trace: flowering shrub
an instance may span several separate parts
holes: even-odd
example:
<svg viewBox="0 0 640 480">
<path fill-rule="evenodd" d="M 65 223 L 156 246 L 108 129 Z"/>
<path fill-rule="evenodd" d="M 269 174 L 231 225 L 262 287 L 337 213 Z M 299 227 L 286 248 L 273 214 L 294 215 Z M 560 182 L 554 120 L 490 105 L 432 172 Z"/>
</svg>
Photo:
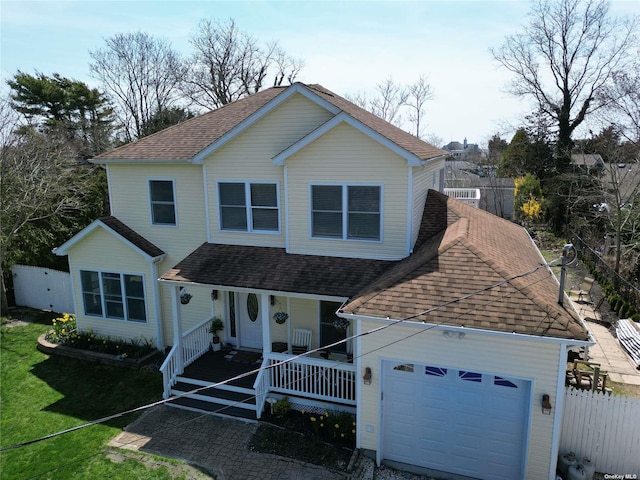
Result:
<svg viewBox="0 0 640 480">
<path fill-rule="evenodd" d="M 309 419 L 315 432 L 328 440 L 336 440 L 342 442 L 353 442 L 355 439 L 356 427 L 356 423 L 353 415 L 347 412 L 330 412 L 326 411 L 319 415 L 311 415 Z"/>
<path fill-rule="evenodd" d="M 116 355 L 123 359 L 130 357 L 136 359 L 155 351 L 154 342 L 143 337 L 134 339 L 127 340 L 120 338 L 115 338 L 99 336 L 93 333 L 91 329 L 80 332 L 77 329 L 75 315 L 65 314 L 63 316 L 53 320 L 52 324 L 52 328 L 45 336 L 46 340 L 53 343 L 79 349 L 92 351 L 109 354 Z"/>
</svg>

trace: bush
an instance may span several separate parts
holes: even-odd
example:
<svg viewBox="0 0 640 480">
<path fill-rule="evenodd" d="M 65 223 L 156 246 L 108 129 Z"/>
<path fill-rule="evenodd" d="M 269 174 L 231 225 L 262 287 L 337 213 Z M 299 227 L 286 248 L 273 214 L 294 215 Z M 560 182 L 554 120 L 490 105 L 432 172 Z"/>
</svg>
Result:
<svg viewBox="0 0 640 480">
<path fill-rule="evenodd" d="M 95 351 L 97 352 L 120 356 L 122 358 L 132 358 L 137 359 L 155 351 L 154 342 L 143 337 L 127 340 L 120 338 L 103 337 L 94 334 L 90 329 L 81 333 L 77 329 L 75 315 L 65 314 L 63 316 L 53 320 L 52 325 L 52 329 L 45 336 L 46 340 L 53 343 L 83 350 Z"/>
<path fill-rule="evenodd" d="M 332 412 L 326 411 L 318 416 L 312 416 L 309 418 L 315 431 L 322 437 L 341 442 L 351 442 L 355 440 L 356 424 L 354 416 L 347 412 Z"/>
<path fill-rule="evenodd" d="M 290 402 L 287 396 L 279 400 L 271 405 L 271 412 L 273 416 L 279 419 L 283 419 L 288 413 L 290 409 Z"/>
<path fill-rule="evenodd" d="M 640 322 L 640 313 L 636 313 L 631 316 L 631 319 L 636 322 Z"/>
</svg>

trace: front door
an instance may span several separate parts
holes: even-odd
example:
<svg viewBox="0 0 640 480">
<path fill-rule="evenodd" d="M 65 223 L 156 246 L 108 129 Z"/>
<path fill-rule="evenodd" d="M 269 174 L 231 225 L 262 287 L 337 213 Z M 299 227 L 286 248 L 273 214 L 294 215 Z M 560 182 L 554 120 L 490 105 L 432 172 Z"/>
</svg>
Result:
<svg viewBox="0 0 640 480">
<path fill-rule="evenodd" d="M 239 313 L 240 339 L 240 346 L 244 347 L 262 349 L 262 325 L 260 307 L 260 299 L 255 293 L 241 293 L 238 295 L 239 301 L 238 309 Z"/>
</svg>

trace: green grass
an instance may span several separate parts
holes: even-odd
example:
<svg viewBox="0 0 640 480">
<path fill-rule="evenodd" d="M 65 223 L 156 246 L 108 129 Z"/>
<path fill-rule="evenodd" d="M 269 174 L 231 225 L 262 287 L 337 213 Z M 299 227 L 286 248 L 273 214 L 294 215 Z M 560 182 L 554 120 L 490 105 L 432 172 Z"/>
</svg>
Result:
<svg viewBox="0 0 640 480">
<path fill-rule="evenodd" d="M 93 363 L 43 354 L 36 349 L 36 338 L 49 328 L 50 317 L 35 314 L 29 326 L 5 327 L 6 319 L 2 321 L 0 345 L 0 446 L 5 447 L 24 442 L 160 399 L 161 395 L 161 378 L 158 372 L 135 371 L 122 368 L 101 366 Z M 136 418 L 131 415 L 102 424 L 93 426 L 54 438 L 0 453 L 0 479 L 25 479 L 30 478 L 69 479 L 104 478 L 115 479 L 172 479 L 171 473 L 166 467 L 149 468 L 143 463 L 129 459 L 119 463 L 112 462 L 105 454 L 105 444 Z"/>
</svg>

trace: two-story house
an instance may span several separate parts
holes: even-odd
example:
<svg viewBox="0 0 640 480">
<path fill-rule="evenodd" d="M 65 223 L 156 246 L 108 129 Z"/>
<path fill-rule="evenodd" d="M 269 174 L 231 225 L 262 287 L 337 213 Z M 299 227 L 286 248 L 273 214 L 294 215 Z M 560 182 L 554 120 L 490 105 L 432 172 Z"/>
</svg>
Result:
<svg viewBox="0 0 640 480">
<path fill-rule="evenodd" d="M 270 88 L 92 159 L 107 170 L 111 216 L 98 219 L 55 251 L 69 258 L 79 328 L 117 337 L 154 339 L 158 348 L 170 347 L 163 370 L 166 397 L 187 393 L 175 402 L 185 408 L 260 417 L 267 399 L 286 395 L 298 406 L 349 410 L 357 414 L 357 446 L 383 460 L 486 479 L 553 477 L 558 449 L 567 348 L 590 344 L 588 333 L 573 309 L 557 303 L 558 284 L 524 229 L 443 195 L 444 152 L 395 127 L 320 86 L 298 84 Z M 234 350 L 210 351 L 208 327 L 215 316 L 223 319 L 222 341 Z"/>
</svg>

